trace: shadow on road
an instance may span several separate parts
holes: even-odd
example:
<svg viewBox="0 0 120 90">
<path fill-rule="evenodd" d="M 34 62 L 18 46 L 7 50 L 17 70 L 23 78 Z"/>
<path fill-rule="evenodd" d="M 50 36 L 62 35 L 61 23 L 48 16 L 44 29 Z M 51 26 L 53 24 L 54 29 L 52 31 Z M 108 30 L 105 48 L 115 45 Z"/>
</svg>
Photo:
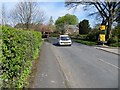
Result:
<svg viewBox="0 0 120 90">
<path fill-rule="evenodd" d="M 54 46 L 60 46 L 56 43 L 53 43 Z"/>
<path fill-rule="evenodd" d="M 54 46 L 59 47 L 70 47 L 70 45 L 60 45 L 57 43 L 53 43 Z"/>
</svg>

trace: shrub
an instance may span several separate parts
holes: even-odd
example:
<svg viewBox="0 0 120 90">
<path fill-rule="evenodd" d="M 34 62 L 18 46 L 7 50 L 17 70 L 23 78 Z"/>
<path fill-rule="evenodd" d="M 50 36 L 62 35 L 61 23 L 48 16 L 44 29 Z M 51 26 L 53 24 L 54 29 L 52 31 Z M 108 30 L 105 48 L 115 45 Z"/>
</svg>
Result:
<svg viewBox="0 0 120 90">
<path fill-rule="evenodd" d="M 60 34 L 60 32 L 56 30 L 56 31 L 50 33 L 50 37 L 58 37 Z"/>
<path fill-rule="evenodd" d="M 87 38 L 85 37 L 88 35 L 79 35 L 79 37 L 78 38 L 83 40 Z"/>
<path fill-rule="evenodd" d="M 111 37 L 107 42 L 108 45 L 113 46 L 118 46 L 119 42 L 118 44 L 118 37 L 116 35 L 115 37 Z"/>
<path fill-rule="evenodd" d="M 98 40 L 99 30 L 98 29 L 94 29 L 87 35 L 86 40 L 93 41 L 97 41 Z"/>
<path fill-rule="evenodd" d="M 80 40 L 84 40 L 85 39 L 87 35 L 83 35 L 78 34 L 71 36 L 71 38 Z"/>
<path fill-rule="evenodd" d="M 9 27 L 2 27 L 2 60 L 1 64 L 2 72 L 2 77 L 3 83 L 2 87 L 5 88 L 22 88 L 26 86 L 26 81 L 30 72 L 30 69 L 32 64 L 32 60 L 36 58 L 38 55 L 38 54 L 42 39 L 41 37 L 41 33 L 36 31 L 29 31 L 17 30 L 13 28 Z"/>
<path fill-rule="evenodd" d="M 59 35 L 55 33 L 51 33 L 50 36 L 51 37 L 57 37 Z"/>
<path fill-rule="evenodd" d="M 109 44 L 114 43 L 117 41 L 113 38 L 110 38 L 107 43 Z"/>
</svg>

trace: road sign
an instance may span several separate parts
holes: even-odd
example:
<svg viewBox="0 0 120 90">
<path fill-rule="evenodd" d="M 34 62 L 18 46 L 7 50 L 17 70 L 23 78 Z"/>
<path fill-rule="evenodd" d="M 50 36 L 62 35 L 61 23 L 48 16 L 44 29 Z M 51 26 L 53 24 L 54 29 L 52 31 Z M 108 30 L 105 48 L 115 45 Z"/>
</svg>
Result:
<svg viewBox="0 0 120 90">
<path fill-rule="evenodd" d="M 100 41 L 105 42 L 105 34 L 100 34 Z"/>
<path fill-rule="evenodd" d="M 105 34 L 106 26 L 105 25 L 101 25 L 100 28 L 100 34 L 99 35 L 100 41 L 104 43 L 105 41 Z"/>
<path fill-rule="evenodd" d="M 101 25 L 100 28 L 100 30 L 105 30 L 105 25 Z"/>
</svg>

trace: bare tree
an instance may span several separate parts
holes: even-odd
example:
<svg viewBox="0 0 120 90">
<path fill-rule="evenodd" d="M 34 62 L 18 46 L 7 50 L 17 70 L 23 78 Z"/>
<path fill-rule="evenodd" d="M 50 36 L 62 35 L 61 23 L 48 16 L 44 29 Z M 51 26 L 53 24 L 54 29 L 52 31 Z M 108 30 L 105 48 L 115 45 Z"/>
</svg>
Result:
<svg viewBox="0 0 120 90">
<path fill-rule="evenodd" d="M 51 16 L 48 22 L 49 25 L 53 25 L 54 21 L 52 16 Z"/>
<path fill-rule="evenodd" d="M 93 0 L 90 2 L 86 2 L 83 0 L 72 0 L 72 3 L 70 0 L 66 0 L 65 4 L 66 6 L 67 7 L 72 8 L 76 7 L 75 8 L 81 4 L 88 6 L 92 6 L 91 5 L 95 7 L 96 8 L 98 12 L 93 12 L 99 14 L 100 15 L 102 19 L 102 23 L 100 24 L 105 25 L 107 25 L 107 32 L 106 39 L 108 40 L 110 38 L 111 32 L 111 28 L 113 23 L 116 19 L 116 14 L 117 16 L 116 8 L 117 10 L 119 3 L 120 5 L 120 1 L 116 0 L 103 0 L 105 1 L 101 0 Z"/>
<path fill-rule="evenodd" d="M 117 16 L 116 20 L 118 24 L 119 27 L 120 25 L 120 5 L 119 3 L 117 10 Z"/>
<path fill-rule="evenodd" d="M 16 7 L 12 10 L 10 14 L 12 22 L 16 24 L 20 24 L 24 26 L 25 29 L 28 29 L 32 26 L 30 25 L 41 23 L 45 20 L 45 15 L 44 11 L 41 10 L 37 2 L 19 2 Z"/>
<path fill-rule="evenodd" d="M 6 21 L 7 23 L 6 18 L 6 10 L 4 2 L 2 5 L 2 25 L 6 25 Z"/>
</svg>

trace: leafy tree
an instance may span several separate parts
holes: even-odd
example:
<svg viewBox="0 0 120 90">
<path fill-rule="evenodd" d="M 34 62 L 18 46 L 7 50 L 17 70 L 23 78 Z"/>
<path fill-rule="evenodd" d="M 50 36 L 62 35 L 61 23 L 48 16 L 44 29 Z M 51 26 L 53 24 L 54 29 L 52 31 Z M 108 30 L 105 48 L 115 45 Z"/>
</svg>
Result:
<svg viewBox="0 0 120 90">
<path fill-rule="evenodd" d="M 55 22 L 56 27 L 60 32 L 64 34 L 65 32 L 65 26 L 68 25 L 76 25 L 78 22 L 78 18 L 74 15 L 66 14 L 66 15 L 58 18 Z"/>
<path fill-rule="evenodd" d="M 89 21 L 85 19 L 79 23 L 79 34 L 88 34 L 91 29 L 89 23 Z"/>
<path fill-rule="evenodd" d="M 60 17 L 56 20 L 55 24 L 59 24 L 59 23 L 71 25 L 76 25 L 78 22 L 78 18 L 74 15 L 67 14 L 64 16 Z"/>
<path fill-rule="evenodd" d="M 116 22 L 117 22 L 117 26 L 115 26 L 115 27 L 112 31 L 112 37 L 117 37 L 119 42 L 120 42 L 120 5 L 119 3 L 117 10 L 116 9 L 117 13 L 117 17 Z"/>
<path fill-rule="evenodd" d="M 118 7 L 119 4 L 120 6 L 120 1 L 116 0 L 115 1 L 109 0 L 104 0 L 106 1 L 100 0 L 98 1 L 94 0 L 91 2 L 86 2 L 83 0 L 73 0 L 71 3 L 70 0 L 66 0 L 65 4 L 66 6 L 67 7 L 72 8 L 76 7 L 75 8 L 81 4 L 83 5 L 90 6 L 94 6 L 97 10 L 99 12 L 93 12 L 92 14 L 93 16 L 93 13 L 99 15 L 100 15 L 100 16 L 102 19 L 102 23 L 100 24 L 108 26 L 107 27 L 107 33 L 106 37 L 107 35 L 106 39 L 108 40 L 109 39 L 111 35 L 111 32 L 112 28 L 111 30 L 114 21 L 117 19 L 116 15 L 118 15 L 116 11 L 116 10 Z"/>
<path fill-rule="evenodd" d="M 116 26 L 112 31 L 112 37 L 118 37 L 118 35 L 120 39 L 120 27 L 118 26 Z"/>
</svg>

